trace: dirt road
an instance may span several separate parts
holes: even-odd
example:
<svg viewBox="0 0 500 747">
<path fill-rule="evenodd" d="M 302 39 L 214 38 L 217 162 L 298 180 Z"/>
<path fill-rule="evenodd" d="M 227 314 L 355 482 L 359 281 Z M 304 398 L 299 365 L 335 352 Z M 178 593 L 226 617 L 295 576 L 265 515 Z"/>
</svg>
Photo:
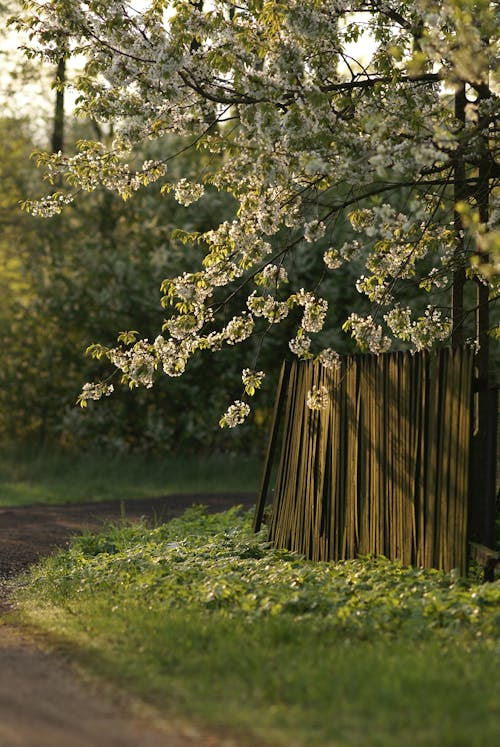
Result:
<svg viewBox="0 0 500 747">
<path fill-rule="evenodd" d="M 61 655 L 47 650 L 42 645 L 11 626 L 0 623 L 0 747 L 236 747 L 234 742 L 219 735 L 202 733 L 178 724 L 160 723 L 138 710 L 137 705 L 123 697 L 112 696 L 94 684 L 83 681 Z M 256 498 L 251 494 L 213 496 L 170 496 L 151 500 L 129 501 L 125 503 L 81 504 L 73 506 L 40 506 L 0 509 L 0 607 L 4 615 L 9 609 L 8 580 L 39 558 L 67 545 L 71 535 L 87 529 L 97 529 L 106 522 L 120 520 L 124 513 L 128 520 L 145 519 L 151 521 L 171 518 L 195 503 L 201 503 L 212 511 L 223 510 L 238 502 L 250 508 Z"/>
</svg>

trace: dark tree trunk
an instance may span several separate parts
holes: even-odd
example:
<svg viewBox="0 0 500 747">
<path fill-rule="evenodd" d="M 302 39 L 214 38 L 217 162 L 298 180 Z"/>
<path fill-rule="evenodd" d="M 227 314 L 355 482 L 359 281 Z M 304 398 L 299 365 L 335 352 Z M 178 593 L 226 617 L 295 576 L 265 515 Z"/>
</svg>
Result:
<svg viewBox="0 0 500 747">
<path fill-rule="evenodd" d="M 52 134 L 51 145 L 52 152 L 56 153 L 64 151 L 64 90 L 63 85 L 65 81 L 66 69 L 66 62 L 65 58 L 61 58 L 58 64 L 56 74 L 56 95 L 53 130 Z"/>
<path fill-rule="evenodd" d="M 463 344 L 464 308 L 464 296 L 465 274 L 464 264 L 465 246 L 462 219 L 455 206 L 454 217 L 454 225 L 456 237 L 455 263 L 453 271 L 452 286 L 452 344 L 457 345 Z M 466 198 L 466 170 L 463 156 L 459 156 L 455 164 L 454 173 L 454 206 Z M 455 116 L 462 130 L 465 124 L 465 114 L 466 100 L 465 85 L 463 81 L 455 94 Z"/>
<path fill-rule="evenodd" d="M 471 527 L 475 536 L 484 544 L 493 547 L 495 540 L 495 526 L 496 420 L 496 391 L 490 387 L 489 372 L 489 334 L 490 319 L 488 286 L 478 278 L 476 282 L 476 341 L 479 347 L 475 357 L 475 369 L 474 424 L 472 444 L 472 480 L 470 500 L 471 516 Z M 474 195 L 481 225 L 489 221 L 489 209 L 491 169 L 491 156 L 489 138 L 489 119 L 486 117 L 478 121 L 478 129 L 481 134 L 481 148 L 476 191 Z M 489 98 L 491 94 L 488 83 L 477 86 L 478 104 Z M 480 261 L 486 264 L 489 260 L 488 255 L 480 254 Z"/>
</svg>

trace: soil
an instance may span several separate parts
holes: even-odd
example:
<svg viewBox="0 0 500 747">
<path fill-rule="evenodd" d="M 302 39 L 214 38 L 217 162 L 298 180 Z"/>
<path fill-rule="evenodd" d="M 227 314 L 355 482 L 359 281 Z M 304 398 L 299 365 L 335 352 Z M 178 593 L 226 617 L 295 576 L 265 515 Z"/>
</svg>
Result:
<svg viewBox="0 0 500 747">
<path fill-rule="evenodd" d="M 161 721 L 122 696 L 104 691 L 100 686 L 81 679 L 61 654 L 48 650 L 46 644 L 4 622 L 0 626 L 0 747 L 236 747 L 233 741 L 218 734 L 201 733 L 193 727 Z M 203 504 L 210 511 L 222 511 L 238 503 L 249 509 L 255 504 L 255 494 L 173 495 L 149 499 L 57 506 L 41 505 L 0 509 L 0 615 L 5 615 L 10 609 L 8 594 L 9 580 L 40 558 L 67 546 L 72 536 L 83 531 L 98 529 L 107 523 L 126 519 L 132 521 L 140 519 L 155 523 L 180 515 L 187 508 L 195 504 Z"/>
</svg>

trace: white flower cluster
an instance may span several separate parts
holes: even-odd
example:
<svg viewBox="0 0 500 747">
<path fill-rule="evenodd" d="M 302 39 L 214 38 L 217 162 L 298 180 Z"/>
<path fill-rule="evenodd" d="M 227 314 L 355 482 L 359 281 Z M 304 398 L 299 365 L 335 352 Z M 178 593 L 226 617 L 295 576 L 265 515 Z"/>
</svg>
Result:
<svg viewBox="0 0 500 747">
<path fill-rule="evenodd" d="M 317 241 L 324 237 L 326 230 L 325 224 L 322 221 L 314 220 L 310 222 L 304 224 L 304 237 L 305 241 L 309 243 L 313 243 Z"/>
<path fill-rule="evenodd" d="M 434 287 L 438 289 L 442 289 L 446 288 L 449 282 L 449 272 L 446 271 L 449 267 L 450 262 L 446 260 L 442 261 L 443 267 L 439 268 L 437 267 L 431 268 L 426 279 L 420 282 L 420 287 L 424 288 L 429 291 Z"/>
<path fill-rule="evenodd" d="M 22 203 L 22 208 L 28 211 L 33 215 L 38 217 L 49 218 L 54 216 L 60 214 L 65 206 L 72 203 L 75 195 L 67 194 L 55 193 L 35 201 L 26 201 Z"/>
<path fill-rule="evenodd" d="M 330 248 L 325 252 L 323 256 L 323 260 L 325 264 L 328 269 L 333 270 L 340 268 L 344 262 L 344 260 L 338 249 Z"/>
<path fill-rule="evenodd" d="M 289 314 L 289 307 L 287 302 L 277 301 L 272 295 L 262 296 L 258 296 L 254 290 L 247 300 L 247 306 L 255 317 L 262 317 L 272 324 L 280 323 Z"/>
<path fill-rule="evenodd" d="M 253 316 L 244 312 L 241 315 L 233 317 L 228 323 L 223 331 L 225 339 L 228 345 L 235 345 L 245 340 L 252 334 L 255 324 Z"/>
<path fill-rule="evenodd" d="M 162 364 L 163 370 L 166 375 L 172 377 L 180 376 L 184 373 L 187 363 L 189 355 L 189 344 L 184 341 L 181 343 L 177 343 L 172 339 L 165 340 L 163 336 L 159 335 L 156 338 L 153 345 L 155 353 Z"/>
<path fill-rule="evenodd" d="M 173 338 L 181 340 L 189 336 L 191 336 L 200 330 L 205 322 L 207 316 L 205 312 L 211 310 L 207 310 L 203 307 L 199 307 L 195 310 L 199 313 L 183 314 L 172 317 L 165 322 L 165 326 L 168 330 Z"/>
<path fill-rule="evenodd" d="M 233 404 L 231 404 L 219 422 L 220 427 L 224 428 L 225 427 L 233 428 L 243 423 L 250 412 L 250 408 L 248 404 L 237 399 Z"/>
<path fill-rule="evenodd" d="M 310 357 L 309 349 L 311 344 L 311 338 L 305 335 L 298 335 L 291 339 L 288 344 L 291 351 L 293 353 L 302 359 Z"/>
<path fill-rule="evenodd" d="M 176 200 L 180 205 L 187 206 L 199 200 L 204 195 L 204 186 L 201 184 L 189 182 L 186 178 L 182 178 L 177 181 L 174 187 L 174 195 Z"/>
<path fill-rule="evenodd" d="M 441 342 L 448 339 L 451 333 L 451 324 L 449 319 L 443 317 L 440 310 L 430 306 L 425 310 L 424 315 L 413 321 L 410 308 L 403 308 L 398 306 L 385 315 L 384 318 L 393 333 L 402 340 L 408 340 L 414 345 L 416 350 L 422 350 L 427 349 L 437 342 Z"/>
<path fill-rule="evenodd" d="M 391 345 L 391 340 L 383 334 L 382 326 L 375 323 L 371 315 L 363 317 L 356 313 L 352 313 L 344 324 L 344 330 L 350 329 L 353 337 L 360 348 L 376 354 L 388 351 Z"/>
<path fill-rule="evenodd" d="M 411 326 L 412 322 L 411 315 L 411 309 L 402 307 L 398 305 L 384 316 L 384 319 L 392 331 L 402 340 L 411 340 Z"/>
<path fill-rule="evenodd" d="M 341 360 L 340 356 L 337 352 L 330 348 L 324 348 L 318 355 L 316 359 L 324 368 L 332 370 L 333 369 L 338 369 L 341 365 Z"/>
<path fill-rule="evenodd" d="M 188 273 L 186 272 L 175 278 L 165 281 L 163 288 L 168 294 L 167 298 L 176 298 L 185 303 L 188 309 L 192 310 L 195 305 L 202 305 L 211 294 L 211 288 L 205 273 Z"/>
<path fill-rule="evenodd" d="M 244 385 L 246 394 L 250 396 L 254 395 L 256 390 L 260 388 L 265 375 L 264 371 L 257 371 L 247 368 L 242 371 L 242 381 Z"/>
<path fill-rule="evenodd" d="M 308 408 L 314 411 L 325 410 L 329 403 L 330 399 L 328 389 L 322 385 L 318 387 L 314 386 L 307 392 L 306 399 L 306 404 Z"/>
<path fill-rule="evenodd" d="M 237 266 L 232 260 L 227 259 L 208 266 L 204 273 L 204 278 L 208 285 L 210 295 L 212 292 L 213 288 L 227 286 L 236 279 L 242 276 L 244 272 L 242 268 Z"/>
<path fill-rule="evenodd" d="M 83 385 L 82 391 L 79 397 L 78 402 L 82 407 L 86 407 L 89 400 L 99 400 L 104 396 L 110 396 L 114 390 L 114 385 L 102 383 L 92 383 L 88 382 Z"/>
<path fill-rule="evenodd" d="M 258 285 L 262 285 L 273 288 L 277 288 L 282 284 L 288 282 L 288 275 L 286 270 L 283 266 L 279 266 L 269 262 L 255 277 L 255 283 Z"/>
<path fill-rule="evenodd" d="M 157 363 L 157 359 L 152 350 L 152 346 L 147 340 L 143 339 L 135 343 L 130 349 L 126 350 L 118 348 L 111 349 L 108 353 L 108 357 L 113 364 L 125 374 L 127 379 L 131 385 L 136 386 L 140 385 L 150 389 L 153 385 L 153 378 Z"/>
<path fill-rule="evenodd" d="M 289 297 L 288 302 L 293 305 L 298 305 L 303 307 L 303 315 L 300 328 L 304 331 L 314 333 L 320 332 L 323 328 L 328 307 L 328 302 L 322 298 L 317 298 L 312 292 L 306 292 L 302 287 L 297 293 L 293 294 Z"/>
<path fill-rule="evenodd" d="M 362 275 L 356 282 L 356 288 L 358 292 L 366 295 L 371 301 L 380 305 L 387 305 L 391 303 L 393 299 L 392 295 L 389 291 L 389 284 L 385 282 L 379 277 L 373 275 L 369 277 Z"/>
<path fill-rule="evenodd" d="M 321 331 L 323 328 L 328 307 L 328 302 L 324 299 L 318 299 L 317 301 L 311 302 L 305 305 L 304 312 L 301 324 L 302 328 L 306 331 L 314 333 Z"/>
</svg>

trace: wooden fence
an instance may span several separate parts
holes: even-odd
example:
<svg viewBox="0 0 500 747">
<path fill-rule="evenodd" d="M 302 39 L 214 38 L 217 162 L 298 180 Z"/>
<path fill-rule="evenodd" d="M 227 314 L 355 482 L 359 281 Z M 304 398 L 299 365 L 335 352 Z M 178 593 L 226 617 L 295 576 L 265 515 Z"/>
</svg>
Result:
<svg viewBox="0 0 500 747">
<path fill-rule="evenodd" d="M 430 353 L 393 353 L 380 356 L 356 355 L 342 357 L 340 368 L 331 370 L 309 362 L 286 363 L 282 371 L 264 476 L 255 518 L 256 530 L 262 521 L 276 443 L 281 439 L 281 451 L 269 524 L 270 540 L 275 546 L 289 548 L 315 560 L 347 559 L 366 554 L 381 554 L 408 564 L 449 570 L 458 566 L 464 572 L 467 560 L 467 527 L 473 355 L 471 349 L 449 348 Z M 307 408 L 306 397 L 312 387 L 325 387 L 330 395 L 327 407 L 319 411 Z"/>
</svg>

